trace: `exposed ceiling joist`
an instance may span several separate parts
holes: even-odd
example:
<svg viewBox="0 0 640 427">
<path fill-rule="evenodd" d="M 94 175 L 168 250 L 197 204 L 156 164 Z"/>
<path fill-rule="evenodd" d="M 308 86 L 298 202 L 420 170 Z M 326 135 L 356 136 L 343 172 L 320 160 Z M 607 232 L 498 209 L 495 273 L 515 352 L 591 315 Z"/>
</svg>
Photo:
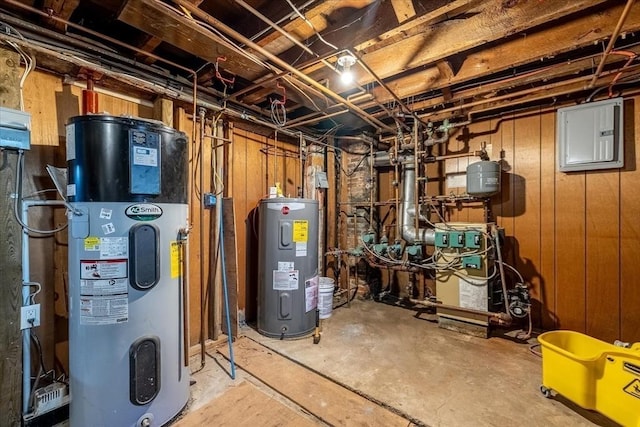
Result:
<svg viewBox="0 0 640 427">
<path fill-rule="evenodd" d="M 574 80 L 592 77 L 602 57 L 605 76 L 627 64 L 623 79 L 634 80 L 640 43 L 640 2 L 604 0 L 393 0 L 284 0 L 277 2 L 266 0 L 105 0 L 99 1 L 43 0 L 30 9 L 26 1 L 4 0 L 0 5 L 29 24 L 23 27 L 20 20 L 10 22 L 38 41 L 50 34 L 53 46 L 64 45 L 66 36 L 61 34 L 69 25 L 69 50 L 78 52 L 78 43 L 86 45 L 90 58 L 95 58 L 93 45 L 120 55 L 114 64 L 121 62 L 140 70 L 132 72 L 132 77 L 149 72 L 155 77 L 158 72 L 181 79 L 197 70 L 203 96 L 215 96 L 250 112 L 269 113 L 269 98 L 281 96 L 277 83 L 287 86 L 289 123 L 317 123 L 318 132 L 339 122 L 343 133 L 381 129 L 393 133 L 397 112 L 418 113 L 432 120 L 486 108 L 503 108 L 541 98 L 550 93 L 573 93 L 579 100 L 587 91 Z M 363 60 L 352 66 L 358 77 L 356 86 L 344 86 L 337 80 L 342 69 L 334 64 L 347 49 Z M 224 92 L 212 64 L 221 56 L 220 71 L 225 77 L 236 77 L 236 83 Z M 605 47 L 632 50 L 626 56 L 601 54 Z M 147 51 L 157 60 L 151 68 L 141 60 Z M 624 22 L 621 18 L 624 2 L 630 11 Z M 50 21 L 57 24 L 55 29 L 43 31 Z M 620 37 L 612 37 L 616 28 L 621 28 Z M 51 18 L 40 7 L 49 7 Z M 602 77 L 597 84 L 609 84 Z M 58 72 L 68 72 L 61 64 Z M 96 70 L 103 65 L 97 58 Z"/>
<path fill-rule="evenodd" d="M 194 19 L 171 10 L 166 6 L 156 1 L 128 0 L 120 13 L 118 19 L 132 26 L 152 35 L 185 51 L 202 58 L 215 64 L 217 57 L 226 57 L 225 69 L 234 74 L 241 74 L 249 79 L 264 73 L 264 68 L 227 46 L 228 44 L 212 32 L 198 24 Z"/>
<path fill-rule="evenodd" d="M 80 3 L 80 0 L 44 0 L 43 9 L 44 10 L 51 15 L 59 17 L 63 19 L 68 20 Z M 60 22 L 52 20 L 47 20 L 49 26 L 63 32 L 66 31 L 66 25 Z"/>
<path fill-rule="evenodd" d="M 391 81 L 389 85 L 400 97 L 409 97 L 440 89 L 449 85 L 459 84 L 488 76 L 493 73 L 499 72 L 531 63 L 542 63 L 546 59 L 605 40 L 610 36 L 623 9 L 621 5 L 596 14 L 589 15 L 540 31 L 534 32 L 522 37 L 513 39 L 486 49 L 479 50 L 466 56 L 457 72 L 452 76 L 445 75 L 436 67 L 431 67 L 402 78 Z M 635 3 L 623 27 L 624 32 L 640 31 L 640 3 Z M 375 88 L 372 92 L 378 101 L 385 102 L 391 100 L 387 92 L 380 88 Z M 365 83 L 366 75 L 360 82 Z"/>
<path fill-rule="evenodd" d="M 397 19 L 400 24 L 414 17 L 416 13 L 412 0 L 391 0 L 392 5 Z"/>
<path fill-rule="evenodd" d="M 444 22 L 432 27 L 427 26 L 418 34 L 377 50 L 364 54 L 362 58 L 379 76 L 385 78 L 403 71 L 434 63 L 449 56 L 461 53 L 493 41 L 524 32 L 539 25 L 558 19 L 605 1 L 583 0 L 558 0 L 551 2 L 545 2 L 545 7 L 541 7 L 539 2 L 517 2 L 514 8 L 504 7 L 508 3 L 501 0 L 484 1 L 482 12 L 464 20 Z"/>
</svg>

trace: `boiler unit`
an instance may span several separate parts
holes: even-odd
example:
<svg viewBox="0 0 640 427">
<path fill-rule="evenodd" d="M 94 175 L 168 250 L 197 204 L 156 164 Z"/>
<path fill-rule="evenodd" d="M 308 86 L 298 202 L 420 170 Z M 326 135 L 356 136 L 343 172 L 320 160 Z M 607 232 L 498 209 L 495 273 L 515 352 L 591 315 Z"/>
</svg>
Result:
<svg viewBox="0 0 640 427">
<path fill-rule="evenodd" d="M 313 200 L 289 198 L 273 198 L 261 200 L 259 208 L 260 222 L 259 234 L 258 331 L 269 337 L 288 338 L 303 336 L 311 332 L 315 326 L 318 291 L 318 202 Z"/>
<path fill-rule="evenodd" d="M 188 355 L 184 333 L 185 299 L 182 265 L 182 246 L 188 211 L 187 198 L 188 160 L 186 135 L 155 121 L 103 115 L 73 117 L 67 126 L 68 199 L 75 214 L 70 215 L 69 244 L 70 318 L 69 320 L 70 426 L 138 427 L 160 426 L 168 422 L 184 408 L 189 396 Z"/>
<path fill-rule="evenodd" d="M 480 313 L 494 311 L 492 304 L 497 297 L 494 293 L 496 272 L 490 234 L 492 224 L 452 222 L 450 223 L 435 223 L 436 292 L 437 300 L 450 307 L 460 307 L 461 311 L 454 308 L 437 308 L 439 326 L 446 329 L 461 330 L 487 338 L 489 331 L 489 322 L 486 315 L 461 310 L 475 310 Z"/>
</svg>

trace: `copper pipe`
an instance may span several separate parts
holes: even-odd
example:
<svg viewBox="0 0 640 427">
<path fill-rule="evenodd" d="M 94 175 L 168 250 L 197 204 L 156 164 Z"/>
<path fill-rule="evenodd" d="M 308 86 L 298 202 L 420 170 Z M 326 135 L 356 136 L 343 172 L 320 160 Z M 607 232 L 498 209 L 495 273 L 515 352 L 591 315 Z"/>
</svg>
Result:
<svg viewBox="0 0 640 427">
<path fill-rule="evenodd" d="M 93 114 L 98 113 L 99 109 L 99 104 L 98 93 L 94 89 L 94 82 L 92 73 L 88 71 L 86 81 L 86 88 L 82 92 L 83 103 L 82 106 L 82 114 L 85 115 L 90 113 Z"/>
<path fill-rule="evenodd" d="M 235 2 L 257 17 L 283 36 L 308 53 L 319 58 L 319 62 L 321 62 L 329 69 L 337 71 L 334 65 L 330 63 L 324 58 L 320 58 L 320 56 L 299 40 L 292 36 L 278 25 L 254 8 L 252 7 L 243 0 L 235 0 Z M 355 58 L 362 67 L 373 77 L 375 81 L 391 94 L 391 95 L 406 111 L 410 111 L 403 101 L 394 94 L 391 90 L 360 58 L 350 51 L 346 50 L 347 53 Z M 384 104 L 377 102 L 378 106 L 382 108 L 391 118 L 393 118 L 393 114 Z M 363 89 L 359 85 L 358 88 Z"/>
<path fill-rule="evenodd" d="M 473 116 L 482 113 L 498 109 L 502 109 L 522 103 L 519 99 L 514 101 L 478 110 L 470 111 L 467 116 L 471 121 Z M 569 89 L 549 94 L 543 94 L 539 96 L 526 99 L 526 102 L 530 102 L 537 101 L 551 97 L 554 97 L 574 92 L 574 89 Z M 601 74 L 600 78 L 611 76 L 612 74 L 616 73 L 616 70 L 613 71 L 605 72 Z M 550 106 L 540 112 L 556 111 L 556 107 Z M 627 68 L 626 71 L 634 70 L 640 69 L 640 65 Z M 629 94 L 637 93 L 631 87 L 629 90 Z M 583 80 L 590 78 L 586 76 Z M 440 112 L 436 112 L 433 114 L 437 114 Z"/>
<path fill-rule="evenodd" d="M 254 84 L 248 86 L 228 96 L 232 99 L 236 99 L 240 96 L 244 94 L 260 88 L 264 87 L 264 84 L 273 81 L 291 74 L 290 72 L 286 71 L 275 74 L 271 76 L 261 78 L 255 80 Z M 332 53 L 322 57 L 313 59 L 299 65 L 298 69 L 302 70 L 308 67 L 312 66 L 316 64 L 322 59 L 326 59 L 336 56 Z"/>
<path fill-rule="evenodd" d="M 623 25 L 627 17 L 634 2 L 634 0 L 628 0 L 624 8 L 616 26 L 611 36 L 608 44 L 597 68 L 595 73 L 594 73 L 591 81 L 588 86 L 589 89 L 593 88 L 595 85 L 602 72 L 606 62 L 606 59 L 612 50 L 619 35 Z"/>
<path fill-rule="evenodd" d="M 368 265 L 379 268 L 383 268 L 388 270 L 408 272 L 412 272 L 415 273 L 421 271 L 419 267 L 403 265 L 389 265 L 381 264 L 372 259 L 371 256 L 367 256 L 366 258 Z"/>
<path fill-rule="evenodd" d="M 322 114 L 322 112 L 317 112 L 289 121 L 288 124 L 283 129 L 289 129 L 289 128 L 308 124 L 313 123 L 333 117 L 344 114 L 349 112 L 348 108 L 347 110 L 343 110 L 332 113 L 326 114 L 326 113 L 320 116 L 318 116 L 319 113 Z"/>
<path fill-rule="evenodd" d="M 500 325 L 504 325 L 507 326 L 511 324 L 511 318 L 507 317 L 506 313 L 496 312 L 491 312 L 479 310 L 444 304 L 430 301 L 426 300 L 410 299 L 410 302 L 428 307 L 441 308 L 456 311 L 472 314 L 487 316 L 489 320 Z"/>
<path fill-rule="evenodd" d="M 377 128 L 390 130 L 389 126 L 377 119 L 373 118 L 365 111 L 359 107 L 300 71 L 270 52 L 233 29 L 192 4 L 184 0 L 176 0 L 179 5 L 187 10 L 210 25 L 221 31 L 259 53 L 279 67 L 292 73 L 304 81 L 337 101 L 342 103 L 350 108 L 368 123 Z"/>
<path fill-rule="evenodd" d="M 426 123 L 422 122 L 419 117 L 412 112 L 412 111 L 396 94 L 360 57 L 350 50 L 346 50 L 349 54 L 353 56 L 363 69 L 375 80 L 377 84 L 384 88 L 403 109 L 407 112 L 411 113 L 414 118 L 419 121 L 426 126 Z M 384 105 L 376 100 L 376 103 L 381 106 Z M 392 119 L 394 117 L 391 115 Z"/>
<path fill-rule="evenodd" d="M 438 156 L 432 157 L 437 161 L 442 161 L 444 160 L 457 158 L 472 157 L 481 156 L 482 152 L 483 151 L 477 150 L 469 153 L 458 154 L 448 155 Z"/>
<path fill-rule="evenodd" d="M 572 79 L 523 90 L 521 91 L 494 97 L 467 103 L 457 106 L 422 114 L 419 116 L 426 117 L 444 113 L 459 111 L 471 107 L 475 106 L 522 96 L 537 92 L 556 88 L 586 81 L 590 79 L 590 76 L 583 76 Z M 606 72 L 601 74 L 600 78 L 615 73 L 613 72 Z M 637 67 L 630 67 L 626 70 L 634 69 Z M 585 85 L 584 89 L 588 89 L 588 85 Z M 516 99 L 515 103 L 520 103 Z"/>
</svg>

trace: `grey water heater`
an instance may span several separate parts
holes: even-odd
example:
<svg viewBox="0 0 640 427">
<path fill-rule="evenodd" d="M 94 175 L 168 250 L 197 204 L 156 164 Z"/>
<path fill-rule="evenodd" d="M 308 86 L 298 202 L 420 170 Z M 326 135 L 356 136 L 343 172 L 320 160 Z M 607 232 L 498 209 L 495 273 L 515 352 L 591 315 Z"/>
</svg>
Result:
<svg viewBox="0 0 640 427">
<path fill-rule="evenodd" d="M 318 202 L 313 200 L 289 198 L 262 199 L 259 206 L 259 252 L 258 315 L 257 324 L 259 332 L 269 337 L 288 338 L 303 336 L 311 332 L 315 326 L 318 291 Z"/>
<path fill-rule="evenodd" d="M 181 229 L 187 225 L 187 183 L 188 171 L 187 138 L 184 134 L 155 121 L 103 115 L 86 115 L 72 118 L 67 126 L 68 200 L 75 211 L 70 220 L 69 242 L 70 316 L 69 320 L 70 426 L 114 427 L 160 426 L 171 420 L 186 405 L 189 395 L 189 373 L 184 343 L 184 295 L 182 287 Z"/>
</svg>

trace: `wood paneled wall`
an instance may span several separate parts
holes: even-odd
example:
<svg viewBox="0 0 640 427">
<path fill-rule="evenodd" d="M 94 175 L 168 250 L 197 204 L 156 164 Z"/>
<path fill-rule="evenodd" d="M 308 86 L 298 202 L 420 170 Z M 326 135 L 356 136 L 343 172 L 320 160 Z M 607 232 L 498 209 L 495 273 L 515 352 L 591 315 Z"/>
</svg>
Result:
<svg viewBox="0 0 640 427">
<path fill-rule="evenodd" d="M 280 182 L 284 196 L 297 197 L 298 189 L 301 185 L 301 165 L 297 155 L 298 146 L 250 132 L 236 127 L 232 132 L 232 142 L 227 165 L 230 184 L 226 194 L 233 199 L 235 211 L 238 276 L 238 305 L 240 311 L 244 311 L 246 320 L 250 321 L 254 320 L 257 312 L 257 279 L 258 257 L 255 235 L 258 231 L 258 219 L 256 210 L 261 199 L 269 196 L 269 186 L 274 186 L 276 182 Z"/>
<path fill-rule="evenodd" d="M 556 164 L 556 111 L 539 111 L 521 115 L 508 115 L 501 118 L 473 124 L 450 140 L 449 150 L 478 150 L 483 140 L 492 146 L 492 160 L 502 160 L 502 193 L 492 198 L 493 211 L 499 225 L 505 228 L 507 238 L 506 261 L 518 269 L 532 285 L 533 310 L 537 326 L 547 329 L 559 328 L 577 330 L 607 341 L 615 340 L 640 341 L 640 319 L 636 310 L 640 303 L 640 292 L 635 265 L 640 258 L 640 223 L 636 217 L 640 208 L 638 158 L 640 96 L 625 100 L 625 167 L 621 169 L 566 173 L 558 172 Z M 483 216 L 474 209 L 453 209 L 449 219 L 456 221 L 479 221 Z M 445 193 L 465 191 L 443 185 Z"/>
</svg>

